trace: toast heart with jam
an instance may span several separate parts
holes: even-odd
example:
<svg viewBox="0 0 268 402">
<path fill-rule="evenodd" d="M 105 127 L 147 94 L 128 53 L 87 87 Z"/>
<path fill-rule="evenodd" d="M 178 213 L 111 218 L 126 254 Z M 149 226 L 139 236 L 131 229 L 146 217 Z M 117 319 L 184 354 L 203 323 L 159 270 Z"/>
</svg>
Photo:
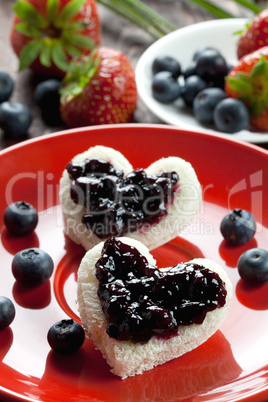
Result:
<svg viewBox="0 0 268 402">
<path fill-rule="evenodd" d="M 60 199 L 63 215 L 65 233 L 75 242 L 82 245 L 87 251 L 101 241 L 112 237 L 127 236 L 138 240 L 145 244 L 150 250 L 167 242 L 178 235 L 183 228 L 188 225 L 199 210 L 201 198 L 201 187 L 195 172 L 190 163 L 178 157 L 169 157 L 160 159 L 146 168 L 133 169 L 130 163 L 120 152 L 106 146 L 96 146 L 76 156 L 67 164 L 60 182 Z"/>
<path fill-rule="evenodd" d="M 157 268 L 153 257 L 146 246 L 136 240 L 123 237 L 121 238 L 112 238 L 100 243 L 87 252 L 82 260 L 78 271 L 77 292 L 79 314 L 87 336 L 92 338 L 96 348 L 99 349 L 111 367 L 114 374 L 124 378 L 138 374 L 185 354 L 203 343 L 217 331 L 226 315 L 232 297 L 232 285 L 225 271 L 216 263 L 207 259 L 194 259 L 186 263 L 181 263 L 169 268 Z"/>
</svg>

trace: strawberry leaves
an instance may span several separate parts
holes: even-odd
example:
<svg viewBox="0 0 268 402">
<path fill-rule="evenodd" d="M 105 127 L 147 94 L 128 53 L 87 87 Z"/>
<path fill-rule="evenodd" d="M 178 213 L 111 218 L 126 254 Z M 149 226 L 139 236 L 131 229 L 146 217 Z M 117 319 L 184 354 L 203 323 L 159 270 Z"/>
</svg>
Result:
<svg viewBox="0 0 268 402">
<path fill-rule="evenodd" d="M 27 37 L 28 41 L 20 53 L 20 64 L 19 69 L 21 70 L 32 65 L 37 58 L 43 66 L 49 68 L 53 64 L 60 70 L 66 72 L 68 69 L 69 59 L 75 58 L 79 58 L 84 50 L 90 51 L 95 45 L 94 41 L 82 32 L 89 26 L 89 22 L 77 17 L 86 0 L 71 0 L 61 8 L 61 0 L 46 0 L 46 15 L 42 15 L 31 3 L 24 0 L 18 0 L 13 8 L 20 22 L 15 25 L 15 29 L 23 35 Z"/>
<path fill-rule="evenodd" d="M 231 74 L 226 80 L 231 90 L 237 92 L 237 97 L 247 105 L 251 113 L 251 117 L 255 118 L 266 112 L 268 105 L 268 60 L 264 55 L 260 55 L 258 60 L 256 60 L 252 67 L 252 69 L 248 72 L 239 71 L 237 68 L 235 74 Z M 241 58 L 241 65 L 243 61 Z"/>
</svg>

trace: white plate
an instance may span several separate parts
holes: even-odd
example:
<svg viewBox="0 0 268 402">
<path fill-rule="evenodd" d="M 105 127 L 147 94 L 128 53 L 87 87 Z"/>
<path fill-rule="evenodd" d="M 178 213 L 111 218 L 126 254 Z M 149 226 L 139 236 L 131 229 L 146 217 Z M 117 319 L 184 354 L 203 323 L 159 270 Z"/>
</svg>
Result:
<svg viewBox="0 0 268 402">
<path fill-rule="evenodd" d="M 153 60 L 159 55 L 164 54 L 171 55 L 179 60 L 183 69 L 189 64 L 196 49 L 201 46 L 205 45 L 214 46 L 220 50 L 228 62 L 234 64 L 237 62 L 236 51 L 236 44 L 238 36 L 233 34 L 246 26 L 247 19 L 230 19 L 214 20 L 206 22 L 197 23 L 177 30 L 163 37 L 150 46 L 143 54 L 139 60 L 136 69 L 136 78 L 138 91 L 141 98 L 153 114 L 165 122 L 187 130 L 211 133 L 215 131 L 200 124 L 193 116 L 192 111 L 184 106 L 182 98 L 172 104 L 167 105 L 157 102 L 152 96 L 151 89 L 152 75 L 151 68 Z M 254 143 L 261 143 L 268 142 L 268 133 L 252 132 L 244 130 L 238 133 L 232 134 L 232 137 Z M 229 136 L 231 134 L 222 134 Z"/>
</svg>

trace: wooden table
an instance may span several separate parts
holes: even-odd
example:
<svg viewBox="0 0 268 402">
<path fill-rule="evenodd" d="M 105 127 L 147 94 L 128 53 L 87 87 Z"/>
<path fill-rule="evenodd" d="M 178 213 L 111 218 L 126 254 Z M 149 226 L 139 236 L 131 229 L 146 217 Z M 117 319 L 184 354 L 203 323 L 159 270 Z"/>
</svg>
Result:
<svg viewBox="0 0 268 402">
<path fill-rule="evenodd" d="M 12 15 L 13 15 L 12 6 L 15 0 L 0 0 L 0 68 L 10 73 L 15 82 L 15 88 L 10 100 L 23 103 L 31 108 L 33 115 L 33 121 L 28 133 L 27 138 L 31 138 L 58 131 L 67 128 L 62 126 L 47 126 L 42 120 L 39 108 L 35 104 L 33 100 L 33 94 L 36 83 L 35 78 L 29 69 L 18 73 L 18 61 L 12 49 L 9 41 L 9 37 Z M 100 17 L 102 24 L 102 45 L 114 47 L 123 51 L 128 57 L 132 63 L 133 67 L 135 67 L 140 56 L 153 41 L 150 36 L 132 24 L 100 5 L 98 5 Z M 205 20 L 213 19 L 213 17 L 190 2 L 185 0 L 146 0 L 144 2 L 158 12 L 168 20 L 177 28 Z M 158 118 L 153 115 L 143 103 L 139 99 L 137 109 L 135 113 L 134 122 L 141 123 L 162 123 Z M 14 144 L 14 140 L 6 139 L 0 129 L 0 150 Z M 237 16 L 249 16 L 237 4 L 231 3 L 229 6 Z M 260 145 L 268 149 L 268 143 Z M 219 4 L 223 3 L 219 0 Z"/>
</svg>

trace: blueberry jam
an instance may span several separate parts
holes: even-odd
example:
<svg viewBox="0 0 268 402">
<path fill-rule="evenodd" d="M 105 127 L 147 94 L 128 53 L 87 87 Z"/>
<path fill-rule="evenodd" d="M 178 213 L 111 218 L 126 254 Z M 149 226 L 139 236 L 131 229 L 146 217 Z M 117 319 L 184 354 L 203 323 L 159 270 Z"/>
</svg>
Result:
<svg viewBox="0 0 268 402">
<path fill-rule="evenodd" d="M 226 292 L 225 285 L 218 274 L 199 265 L 189 263 L 176 265 L 164 272 L 149 264 L 146 258 L 135 248 L 125 244 L 114 237 L 105 241 L 101 256 L 96 263 L 96 276 L 99 281 L 98 294 L 104 314 L 108 322 L 106 332 L 114 339 L 145 343 L 153 336 L 165 339 L 177 335 L 179 325 L 201 324 L 204 320 L 207 312 L 223 306 L 226 300 Z"/>
<path fill-rule="evenodd" d="M 92 230 L 98 237 L 103 239 L 113 236 L 121 236 L 128 232 L 132 232 L 136 230 L 146 223 L 151 224 L 158 223 L 161 218 L 167 214 L 167 205 L 172 202 L 179 180 L 178 174 L 174 171 L 165 171 L 159 174 L 153 175 L 147 175 L 144 169 L 137 169 L 125 176 L 123 171 L 115 170 L 113 166 L 108 162 L 100 159 L 88 159 L 81 163 L 69 163 L 66 168 L 71 180 L 71 198 L 76 204 L 83 205 L 86 211 L 82 218 L 82 222 L 87 228 Z"/>
</svg>

